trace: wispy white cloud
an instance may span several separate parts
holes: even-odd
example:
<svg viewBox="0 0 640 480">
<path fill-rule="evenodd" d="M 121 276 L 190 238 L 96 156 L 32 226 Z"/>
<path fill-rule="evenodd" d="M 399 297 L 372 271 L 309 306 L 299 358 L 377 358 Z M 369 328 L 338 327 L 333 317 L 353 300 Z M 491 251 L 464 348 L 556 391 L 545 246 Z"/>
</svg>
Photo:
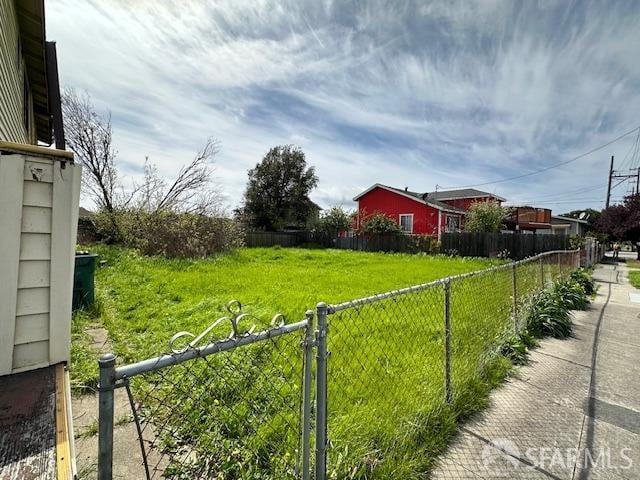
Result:
<svg viewBox="0 0 640 480">
<path fill-rule="evenodd" d="M 203 2 L 87 2 L 76 0 L 47 0 L 48 37 L 57 41 L 63 86 L 88 89 L 100 109 L 111 109 L 120 156 L 129 176 L 136 177 L 146 154 L 169 176 L 210 136 L 220 139 L 222 149 L 217 160 L 217 180 L 232 206 L 240 200 L 247 172 L 273 144 L 294 143 L 303 147 L 310 163 L 317 166 L 321 184 L 313 196 L 322 206 L 349 201 L 359 190 L 379 181 L 420 190 L 477 183 L 529 171 L 572 158 L 638 123 L 640 71 L 636 50 L 640 40 L 640 5 L 635 2 L 563 1 L 525 2 L 498 1 L 368 2 L 237 1 Z M 558 210 L 599 203 L 584 198 L 567 205 L 561 193 L 605 180 L 608 154 L 624 157 L 633 139 L 629 138 L 575 164 L 521 181 L 486 187 L 514 201 L 548 201 L 556 197 Z M 602 191 L 580 193 L 596 199 Z"/>
</svg>

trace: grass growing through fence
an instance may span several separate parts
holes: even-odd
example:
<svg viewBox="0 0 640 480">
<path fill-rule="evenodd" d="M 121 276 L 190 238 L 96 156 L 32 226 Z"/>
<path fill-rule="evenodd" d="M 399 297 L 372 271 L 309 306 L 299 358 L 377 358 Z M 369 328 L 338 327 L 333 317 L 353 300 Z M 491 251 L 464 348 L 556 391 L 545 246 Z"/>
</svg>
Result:
<svg viewBox="0 0 640 480">
<path fill-rule="evenodd" d="M 338 442 L 331 451 L 329 470 L 334 478 L 419 478 L 444 446 L 458 419 L 484 406 L 489 389 L 502 379 L 510 364 L 488 350 L 509 321 L 511 282 L 509 269 L 499 277 L 488 277 L 453 290 L 452 314 L 469 319 L 454 325 L 454 353 L 460 358 L 474 359 L 465 364 L 459 360 L 453 366 L 456 395 L 453 407 L 442 406 L 442 305 L 439 293 L 424 293 L 425 299 L 418 306 L 406 297 L 405 303 L 392 302 L 349 313 L 353 318 L 332 319 L 330 373 L 330 434 Z M 72 373 L 74 386 L 95 386 L 97 374 L 95 358 L 81 329 L 90 322 L 101 324 L 109 331 L 110 340 L 121 362 L 136 361 L 167 351 L 169 338 L 177 331 L 186 330 L 196 334 L 224 314 L 226 301 L 238 298 L 246 311 L 265 321 L 280 311 L 292 322 L 303 319 L 304 311 L 320 301 L 334 303 L 483 268 L 493 263 L 487 260 L 369 253 L 338 250 L 270 249 L 246 249 L 208 259 L 191 261 L 141 257 L 133 251 L 99 246 L 95 250 L 108 265 L 97 273 L 98 309 L 75 316 Z M 240 424 L 237 431 L 258 432 L 243 438 L 226 430 L 209 433 L 208 444 L 218 449 L 224 444 L 233 454 L 223 478 L 259 478 L 257 468 L 266 465 L 263 460 L 288 462 L 277 438 L 295 421 L 295 411 L 274 417 L 271 423 L 261 411 L 259 431 Z M 273 389 L 270 378 L 284 377 L 274 360 L 264 363 L 269 371 L 257 377 L 248 375 L 259 366 L 243 372 L 240 359 L 234 376 L 218 376 L 213 383 L 194 382 L 191 388 L 200 403 L 186 415 L 176 415 L 177 429 L 184 439 L 188 434 L 181 422 L 197 411 L 206 416 L 222 408 L 216 392 L 230 391 L 237 402 L 233 413 L 249 417 L 261 401 L 268 408 L 283 408 L 259 393 Z M 535 280 L 535 269 L 522 278 L 523 289 Z M 203 368 L 226 368 L 222 356 Z M 272 465 L 265 467 L 281 476 L 283 472 Z M 197 378 L 207 378 L 205 370 L 197 372 Z M 184 408 L 189 402 L 178 403 L 176 408 Z M 207 393 L 213 401 L 207 406 Z"/>
</svg>

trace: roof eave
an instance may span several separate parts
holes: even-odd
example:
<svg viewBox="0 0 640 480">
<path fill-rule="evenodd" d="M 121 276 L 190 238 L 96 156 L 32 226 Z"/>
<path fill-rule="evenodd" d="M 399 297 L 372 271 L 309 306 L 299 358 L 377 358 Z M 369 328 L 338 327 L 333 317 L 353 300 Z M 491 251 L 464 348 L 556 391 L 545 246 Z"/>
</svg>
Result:
<svg viewBox="0 0 640 480">
<path fill-rule="evenodd" d="M 365 195 L 376 188 L 380 188 L 395 194 L 397 194 L 419 203 L 423 205 L 426 205 L 441 211 L 463 215 L 465 215 L 466 211 L 458 209 L 454 207 L 447 208 L 433 203 L 427 200 L 421 199 L 417 197 L 385 185 L 377 183 L 375 184 L 353 198 L 353 201 L 357 201 Z"/>
<path fill-rule="evenodd" d="M 566 217 L 559 215 L 552 215 L 551 218 L 554 219 L 566 220 L 566 221 L 578 223 L 583 224 L 588 224 L 588 221 L 580 219 L 570 218 L 572 217 Z"/>
<path fill-rule="evenodd" d="M 487 198 L 493 198 L 500 201 L 504 202 L 508 201 L 504 198 L 493 194 L 488 194 L 484 195 L 473 195 L 454 197 L 441 197 L 436 199 L 439 201 L 445 201 L 462 200 L 466 199 Z"/>
<path fill-rule="evenodd" d="M 47 74 L 45 41 L 46 37 L 44 4 L 43 0 L 24 0 L 16 3 L 17 14 L 20 30 L 20 38 L 27 71 L 27 77 L 33 101 L 35 126 L 38 140 L 49 145 L 52 143 L 52 123 L 49 103 Z"/>
</svg>

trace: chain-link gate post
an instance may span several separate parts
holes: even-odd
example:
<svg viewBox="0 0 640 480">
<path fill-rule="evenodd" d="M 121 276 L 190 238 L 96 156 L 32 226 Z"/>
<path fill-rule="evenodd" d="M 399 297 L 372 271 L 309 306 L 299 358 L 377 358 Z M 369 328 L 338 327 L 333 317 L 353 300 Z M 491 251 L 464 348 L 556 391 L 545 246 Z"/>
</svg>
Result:
<svg viewBox="0 0 640 480">
<path fill-rule="evenodd" d="M 303 416 L 302 420 L 303 424 L 302 435 L 302 480 L 308 480 L 311 478 L 310 465 L 310 450 L 311 446 L 310 439 L 311 431 L 312 385 L 313 351 L 315 347 L 314 334 L 314 312 L 310 309 L 306 314 L 307 325 L 305 331 L 305 335 L 303 343 L 304 351 L 304 367 L 303 390 Z"/>
<path fill-rule="evenodd" d="M 444 341 L 444 377 L 445 399 L 447 403 L 452 403 L 451 375 L 451 310 L 450 306 L 451 296 L 451 281 L 448 277 L 444 282 L 444 332 L 445 336 Z"/>
<path fill-rule="evenodd" d="M 316 315 L 317 313 L 317 322 L 316 341 L 317 345 L 316 356 L 316 444 L 315 471 L 315 480 L 326 480 L 326 474 L 327 423 L 327 337 L 328 328 L 327 323 L 328 311 L 328 307 L 326 303 L 322 302 L 317 304 Z"/>
<path fill-rule="evenodd" d="M 512 265 L 512 289 L 513 303 L 512 307 L 513 321 L 513 325 L 514 331 L 516 334 L 518 329 L 517 326 L 517 264 L 515 261 Z"/>
<path fill-rule="evenodd" d="M 113 452 L 114 403 L 115 365 L 116 357 L 112 354 L 106 354 L 98 360 L 100 372 L 99 381 L 99 404 L 98 431 L 99 435 L 98 442 L 98 480 L 112 480 Z"/>
</svg>

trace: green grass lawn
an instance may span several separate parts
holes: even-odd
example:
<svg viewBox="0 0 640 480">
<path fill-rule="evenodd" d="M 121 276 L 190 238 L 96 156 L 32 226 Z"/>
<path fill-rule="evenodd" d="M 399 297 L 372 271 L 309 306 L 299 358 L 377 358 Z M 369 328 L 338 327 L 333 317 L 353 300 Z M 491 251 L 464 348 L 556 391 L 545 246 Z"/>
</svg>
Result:
<svg viewBox="0 0 640 480">
<path fill-rule="evenodd" d="M 636 288 L 640 289 L 640 270 L 630 270 L 628 275 L 630 283 Z"/>
<path fill-rule="evenodd" d="M 450 406 L 443 402 L 443 288 L 434 289 L 329 316 L 329 435 L 332 442 L 328 468 L 331 478 L 422 478 L 460 420 L 483 406 L 490 389 L 503 378 L 510 364 L 494 352 L 497 339 L 509 328 L 511 303 L 511 271 L 504 270 L 496 274 L 462 281 L 452 286 L 452 332 L 454 400 Z M 191 261 L 141 257 L 131 250 L 97 246 L 94 250 L 108 264 L 97 272 L 97 309 L 75 315 L 71 378 L 77 391 L 95 386 L 97 370 L 84 328 L 97 324 L 105 327 L 121 363 L 139 360 L 168 351 L 168 341 L 175 332 L 186 330 L 197 334 L 226 312 L 223 307 L 231 298 L 242 302 L 243 310 L 256 316 L 256 322 L 265 325 L 275 313 L 283 313 L 290 323 L 304 318 L 304 312 L 321 300 L 331 304 L 491 266 L 489 260 L 328 250 L 265 248 L 245 249 L 205 260 Z M 176 401 L 155 411 L 155 415 L 174 416 L 179 421 L 164 440 L 166 448 L 174 449 L 194 438 L 207 438 L 201 447 L 223 472 L 219 478 L 284 478 L 296 443 L 300 372 L 300 334 L 216 357 L 193 372 L 176 369 L 167 386 L 181 385 L 179 391 L 161 385 L 153 375 L 136 382 L 137 392 Z M 537 264 L 528 272 L 523 269 L 519 280 L 523 293 L 536 286 Z M 175 478 L 188 478 L 189 473 L 174 471 Z M 198 402 L 186 402 L 186 397 L 197 398 Z"/>
</svg>

